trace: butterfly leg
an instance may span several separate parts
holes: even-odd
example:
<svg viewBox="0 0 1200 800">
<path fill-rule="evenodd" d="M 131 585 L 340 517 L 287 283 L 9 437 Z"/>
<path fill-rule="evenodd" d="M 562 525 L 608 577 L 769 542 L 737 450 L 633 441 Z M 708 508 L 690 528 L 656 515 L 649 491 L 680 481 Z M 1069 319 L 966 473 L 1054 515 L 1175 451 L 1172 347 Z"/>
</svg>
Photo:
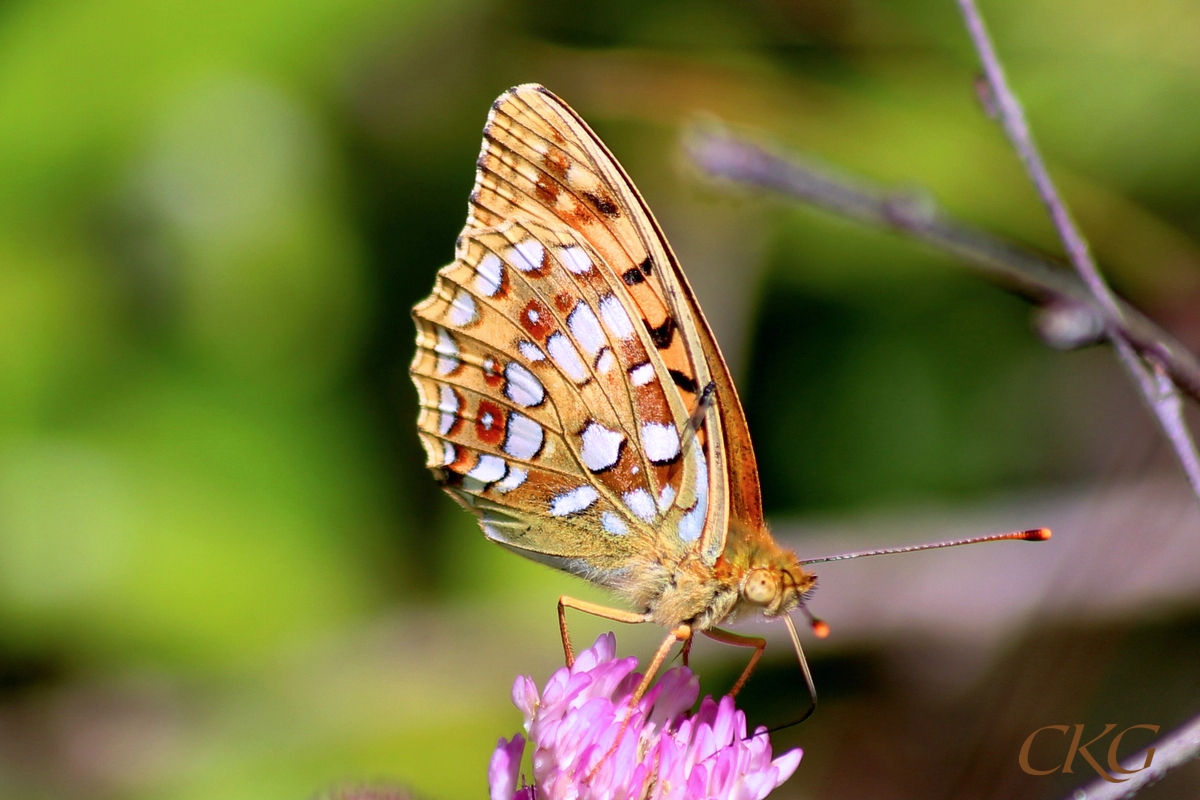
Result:
<svg viewBox="0 0 1200 800">
<path fill-rule="evenodd" d="M 670 631 L 663 641 L 648 667 L 642 680 L 630 699 L 628 712 L 611 747 L 592 769 L 585 779 L 585 783 L 590 783 L 602 764 L 615 753 L 623 738 L 626 729 L 637 705 L 648 689 L 655 675 L 667 657 L 676 642 L 690 642 L 693 635 L 692 627 L 685 623 Z"/>
<path fill-rule="evenodd" d="M 766 639 L 759 637 L 747 636 L 715 628 L 702 631 L 704 635 L 716 641 L 731 645 L 743 647 L 754 647 L 755 651 L 746 667 L 728 694 L 732 697 L 736 697 L 747 681 L 761 657 L 766 647 Z"/>
<path fill-rule="evenodd" d="M 693 634 L 691 626 L 685 623 L 672 630 L 663 641 L 649 665 L 637 689 L 633 695 L 630 703 L 631 707 L 636 706 L 649 687 L 656 673 L 669 654 L 671 649 L 676 642 L 689 642 Z"/>
<path fill-rule="evenodd" d="M 603 618 L 623 623 L 634 624 L 646 622 L 646 615 L 604 606 L 563 595 L 559 597 L 558 612 L 561 636 L 567 667 L 573 666 L 575 658 L 570 638 L 565 612 L 568 607 Z"/>
</svg>

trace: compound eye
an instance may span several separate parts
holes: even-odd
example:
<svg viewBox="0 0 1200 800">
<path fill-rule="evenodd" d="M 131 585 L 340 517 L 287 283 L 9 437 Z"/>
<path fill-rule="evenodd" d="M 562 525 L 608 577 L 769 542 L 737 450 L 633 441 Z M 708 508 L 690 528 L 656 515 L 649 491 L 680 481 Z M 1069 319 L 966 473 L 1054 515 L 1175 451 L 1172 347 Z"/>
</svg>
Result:
<svg viewBox="0 0 1200 800">
<path fill-rule="evenodd" d="M 758 605 L 768 605 L 775 599 L 778 592 L 776 581 L 769 571 L 762 569 L 754 569 L 748 576 L 743 593 L 747 600 Z"/>
</svg>

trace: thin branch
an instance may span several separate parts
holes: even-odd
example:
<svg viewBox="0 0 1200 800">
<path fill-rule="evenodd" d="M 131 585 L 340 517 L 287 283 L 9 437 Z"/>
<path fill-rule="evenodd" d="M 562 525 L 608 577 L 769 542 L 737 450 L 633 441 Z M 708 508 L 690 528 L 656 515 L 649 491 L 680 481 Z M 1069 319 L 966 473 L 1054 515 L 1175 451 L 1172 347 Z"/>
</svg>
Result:
<svg viewBox="0 0 1200 800">
<path fill-rule="evenodd" d="M 1172 446 L 1192 488 L 1200 501 L 1200 460 L 1185 422 L 1177 393 L 1169 378 L 1159 379 L 1148 374 L 1148 367 L 1124 337 L 1120 306 L 1097 268 L 1086 241 L 1077 227 L 1051 178 L 1034 140 L 1020 103 L 1008 84 L 1004 71 L 974 0 L 957 0 L 970 36 L 980 59 L 996 110 L 1007 136 L 1020 157 L 1052 220 L 1072 264 L 1102 312 L 1106 331 L 1122 362 L 1155 415 Z M 1153 359 L 1148 359 L 1150 370 L 1156 365 Z"/>
<path fill-rule="evenodd" d="M 1061 198 L 1034 141 L 1021 105 L 1009 86 L 1003 69 L 974 0 L 958 0 L 967 28 L 980 59 L 997 113 L 1006 133 L 1022 161 L 1058 232 L 1071 262 L 1099 304 L 1119 323 L 1121 313 L 1114 295 L 1099 272 L 1087 244 Z"/>
<path fill-rule="evenodd" d="M 1182 401 L 1176 386 L 1158 364 L 1149 359 L 1151 369 L 1147 369 L 1146 363 L 1125 338 L 1118 335 L 1110 337 L 1115 349 L 1126 370 L 1137 383 L 1148 403 L 1157 416 L 1165 434 L 1170 441 L 1179 459 L 1194 494 L 1200 499 L 1200 465 L 1194 441 L 1184 419 Z"/>
<path fill-rule="evenodd" d="M 849 176 L 807 163 L 795 154 L 782 155 L 732 135 L 719 128 L 710 126 L 692 131 L 684 144 L 692 161 L 710 176 L 773 190 L 866 225 L 896 231 L 961 258 L 983 276 L 1053 311 L 1057 320 L 1073 313 L 1076 318 L 1070 336 L 1053 338 L 1049 343 L 1064 348 L 1090 343 L 1104 336 L 1104 319 L 1086 286 L 1057 261 L 956 219 L 945 213 L 926 192 L 896 192 L 857 176 Z M 1172 381 L 1191 397 L 1200 402 L 1200 361 L 1179 341 L 1132 306 L 1117 298 L 1121 321 L 1118 330 L 1142 356 L 1162 366 Z"/>
<path fill-rule="evenodd" d="M 1071 793 L 1068 800 L 1123 800 L 1132 796 L 1142 789 L 1156 782 L 1173 769 L 1200 756 L 1200 715 L 1176 731 L 1156 742 L 1153 747 L 1140 752 L 1126 761 L 1122 766 L 1128 770 L 1139 770 L 1122 783 L 1111 783 L 1099 778 L 1086 786 Z M 1153 750 L 1153 760 L 1150 766 L 1142 769 L 1149 750 Z"/>
</svg>

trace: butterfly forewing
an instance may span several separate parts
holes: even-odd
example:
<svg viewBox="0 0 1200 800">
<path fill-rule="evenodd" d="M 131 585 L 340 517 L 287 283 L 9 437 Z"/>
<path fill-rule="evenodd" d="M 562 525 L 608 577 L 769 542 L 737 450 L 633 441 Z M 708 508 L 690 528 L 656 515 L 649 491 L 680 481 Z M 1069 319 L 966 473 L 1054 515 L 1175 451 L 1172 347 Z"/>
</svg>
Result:
<svg viewBox="0 0 1200 800">
<path fill-rule="evenodd" d="M 453 262 L 440 272 L 433 294 L 415 309 L 419 349 L 412 368 L 422 407 L 419 425 L 429 464 L 452 495 L 480 516 L 486 535 L 529 556 L 613 586 L 633 556 L 649 552 L 680 555 L 696 547 L 710 563 L 720 554 L 725 539 L 731 470 L 726 453 L 749 454 L 749 471 L 733 467 L 734 491 L 754 496 L 732 498 L 733 509 L 758 509 L 758 483 L 744 421 L 728 373 L 670 250 L 636 190 L 598 139 L 570 109 L 540 86 L 521 86 L 502 95 L 489 115 L 467 222 Z M 695 435 L 684 431 L 701 389 L 712 379 L 718 396 Z M 722 417 L 732 417 L 734 442 L 723 429 Z"/>
</svg>

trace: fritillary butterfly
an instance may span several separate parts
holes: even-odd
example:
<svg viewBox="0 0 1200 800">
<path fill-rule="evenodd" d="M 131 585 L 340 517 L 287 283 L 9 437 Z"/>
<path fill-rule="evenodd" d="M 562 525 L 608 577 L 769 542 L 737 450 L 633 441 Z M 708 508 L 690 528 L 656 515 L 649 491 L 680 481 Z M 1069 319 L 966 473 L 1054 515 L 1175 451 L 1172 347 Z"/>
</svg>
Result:
<svg viewBox="0 0 1200 800">
<path fill-rule="evenodd" d="M 715 626 L 743 615 L 779 618 L 787 622 L 815 704 L 815 692 L 788 612 L 800 605 L 816 578 L 771 537 L 763 516 L 757 467 L 746 420 L 726 364 L 676 258 L 644 200 L 605 145 L 573 110 L 541 85 L 520 85 L 499 96 L 488 116 L 466 225 L 457 242 L 455 260 L 440 271 L 432 294 L 414 308 L 418 349 L 410 371 L 420 397 L 419 431 L 429 467 L 447 492 L 478 517 L 485 536 L 509 550 L 607 587 L 639 612 L 622 611 L 564 597 L 559 600 L 560 626 L 568 665 L 573 659 L 564 613 L 570 607 L 623 622 L 653 622 L 671 629 L 637 690 L 640 697 L 676 640 L 689 645 L 695 632 L 756 651 L 730 694 L 741 688 L 765 648 L 765 640 L 724 631 Z"/>
</svg>

